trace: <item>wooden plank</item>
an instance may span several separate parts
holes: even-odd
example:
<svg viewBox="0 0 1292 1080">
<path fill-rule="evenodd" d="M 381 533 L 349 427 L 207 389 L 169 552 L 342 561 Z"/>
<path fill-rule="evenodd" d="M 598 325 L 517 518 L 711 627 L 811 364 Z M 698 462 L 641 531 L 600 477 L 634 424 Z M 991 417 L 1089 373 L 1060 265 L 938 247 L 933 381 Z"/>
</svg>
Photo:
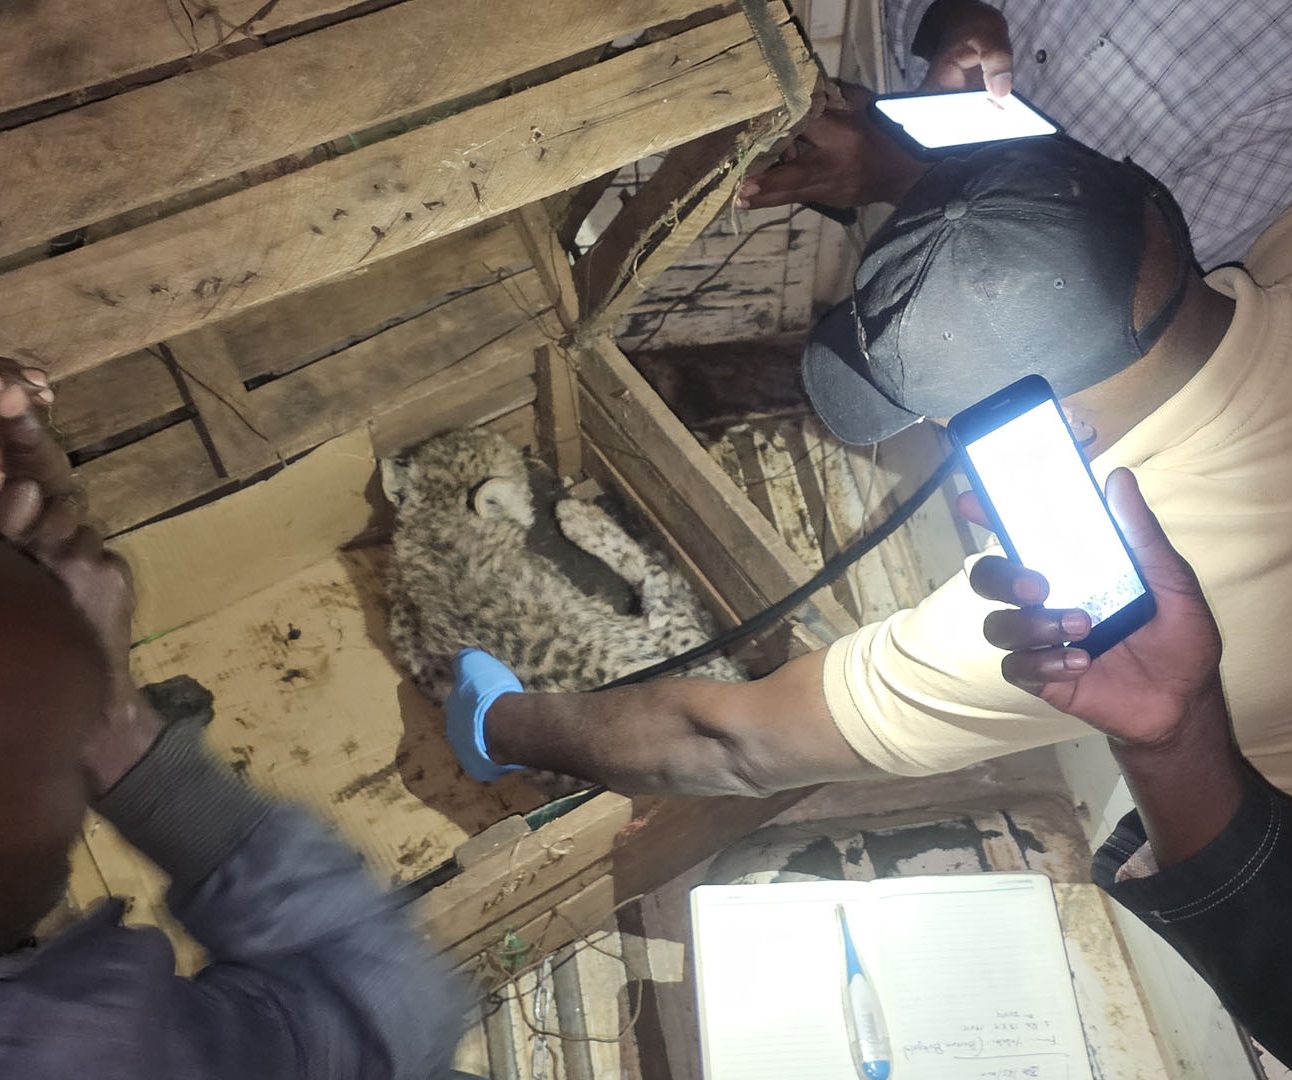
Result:
<svg viewBox="0 0 1292 1080">
<path fill-rule="evenodd" d="M 608 326 L 635 303 L 656 276 L 685 251 L 711 221 L 727 205 L 748 168 L 762 154 L 770 150 L 783 133 L 807 114 L 819 70 L 800 37 L 782 34 L 769 7 L 758 0 L 748 0 L 743 5 L 787 103 L 787 116 L 758 118 L 711 134 L 671 151 L 653 175 L 627 203 L 591 249 L 579 259 L 574 271 L 584 317 L 591 323 Z"/>
<path fill-rule="evenodd" d="M 351 6 L 357 0 L 295 0 L 291 3 L 268 5 L 262 0 L 220 0 L 219 5 L 195 5 L 187 9 L 175 0 L 41 0 L 35 3 L 8 3 L 0 8 L 0 113 L 37 101 L 125 79 L 142 71 L 197 59 L 197 54 L 236 42 L 245 35 L 230 30 L 244 25 L 249 34 L 258 34 Z M 261 19 L 252 18 L 264 9 Z"/>
<path fill-rule="evenodd" d="M 186 421 L 162 430 L 142 440 L 89 461 L 78 468 L 76 474 L 88 497 L 92 517 L 109 535 L 121 532 L 213 490 L 222 483 L 194 422 Z"/>
<path fill-rule="evenodd" d="M 202 328 L 170 342 L 177 352 L 184 351 L 191 338 L 218 335 L 243 379 L 284 372 L 338 351 L 444 301 L 445 295 L 527 269 L 531 261 L 515 232 L 496 220 L 442 240 L 419 246 L 304 293 L 288 296 L 212 326 Z"/>
<path fill-rule="evenodd" d="M 528 450 L 537 446 L 535 415 L 533 405 L 525 404 L 484 422 L 484 426 L 506 438 L 519 448 Z M 373 430 L 374 445 L 378 436 L 378 431 Z"/>
<path fill-rule="evenodd" d="M 179 388 L 160 355 L 144 351 L 116 358 L 101 367 L 60 381 L 54 385 L 56 397 L 52 418 L 61 443 L 69 451 L 93 445 L 183 408 L 185 403 Z"/>
<path fill-rule="evenodd" d="M 226 338 L 216 332 L 187 335 L 171 344 L 178 365 L 191 385 L 193 397 L 208 426 L 215 448 L 230 475 L 241 475 L 292 456 L 364 423 L 377 412 L 390 410 L 405 401 L 439 391 L 455 365 L 495 344 L 497 348 L 467 367 L 484 381 L 477 387 L 481 393 L 534 370 L 532 348 L 538 329 L 531 319 L 546 301 L 533 270 L 460 295 L 423 314 L 248 392 L 233 369 L 237 365 Z"/>
<path fill-rule="evenodd" d="M 533 372 L 533 352 L 517 347 L 509 335 L 520 329 L 519 338 L 528 339 L 533 310 L 544 300 L 532 270 L 515 278 L 473 291 L 423 315 L 253 391 L 258 426 L 286 457 L 364 422 L 371 414 L 411 396 L 442 395 L 469 382 L 476 394 Z M 480 357 L 483 348 L 507 338 L 500 348 Z"/>
<path fill-rule="evenodd" d="M 540 453 L 560 477 L 576 477 L 582 474 L 581 438 L 579 424 L 579 394 L 570 354 L 559 346 L 545 345 L 538 349 L 536 355 L 537 415 Z"/>
<path fill-rule="evenodd" d="M 720 541 L 728 563 L 740 570 L 763 597 L 764 605 L 776 602 L 810 577 L 808 570 L 769 523 L 701 447 L 612 343 L 602 339 L 580 354 L 579 376 L 583 386 L 622 434 L 618 446 L 605 444 L 625 470 L 632 455 L 645 460 L 668 482 L 661 484 L 690 506 L 703 525 Z M 827 589 L 818 591 L 805 608 L 805 617 L 814 630 L 838 636 L 855 629 L 855 624 Z M 699 558 L 695 559 L 706 575 L 717 577 L 718 569 Z"/>
<path fill-rule="evenodd" d="M 6 183 L 0 193 L 0 254 L 21 250 L 40 241 L 381 124 L 478 91 L 631 32 L 692 13 L 699 0 L 632 0 L 595 6 L 573 0 L 506 0 L 466 9 L 437 0 L 410 1 L 214 65 L 180 75 L 0 135 L 0 160 L 6 161 Z"/>
<path fill-rule="evenodd" d="M 533 404 L 536 394 L 533 379 L 527 375 L 509 379 L 491 389 L 490 385 L 510 373 L 504 361 L 491 372 L 486 368 L 484 381 L 478 381 L 476 375 L 464 372 L 440 392 L 429 392 L 386 414 L 377 416 L 371 424 L 374 448 L 380 454 L 392 453 L 443 432 L 497 421 L 501 426 L 499 433 L 523 446 L 534 446 Z M 527 414 L 516 428 L 508 427 L 507 418 L 518 411 Z M 514 353 L 512 363 L 517 363 Z"/>
<path fill-rule="evenodd" d="M 0 350 L 42 366 L 57 378 L 343 274 L 605 173 L 609 169 L 780 107 L 783 100 L 743 16 L 732 16 L 344 156 L 4 276 L 0 297 Z"/>
<path fill-rule="evenodd" d="M 530 947 L 530 962 L 602 924 L 617 902 L 653 890 L 801 799 L 811 788 L 758 799 L 729 796 L 708 798 L 685 796 L 627 798 L 605 792 L 433 890 L 409 908 L 414 920 L 454 960 L 462 963 L 499 944 L 510 929 Z M 591 887 L 603 877 L 610 877 L 613 888 Z M 559 906 L 582 894 L 579 901 Z"/>
<path fill-rule="evenodd" d="M 131 565 L 135 581 L 134 639 L 138 641 L 180 627 L 305 569 L 346 545 L 367 537 L 373 513 L 366 494 L 375 477 L 376 466 L 367 434 L 360 430 L 329 442 L 267 480 L 242 489 L 197 510 L 120 535 L 108 545 Z"/>
<path fill-rule="evenodd" d="M 578 293 L 574 282 L 569 254 L 549 220 L 543 203 L 531 203 L 512 214 L 513 226 L 529 257 L 531 263 L 539 273 L 563 327 L 568 331 L 574 328 L 579 319 Z"/>
</svg>

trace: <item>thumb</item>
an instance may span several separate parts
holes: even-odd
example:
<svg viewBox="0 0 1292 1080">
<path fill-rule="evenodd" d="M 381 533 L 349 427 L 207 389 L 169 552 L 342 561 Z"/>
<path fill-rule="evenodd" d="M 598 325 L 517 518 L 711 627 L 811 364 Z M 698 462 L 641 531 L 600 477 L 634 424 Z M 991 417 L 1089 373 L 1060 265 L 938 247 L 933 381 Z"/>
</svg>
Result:
<svg viewBox="0 0 1292 1080">
<path fill-rule="evenodd" d="M 978 48 L 985 88 L 992 97 L 1001 98 L 1008 96 L 1012 89 L 1012 52 L 1008 45 L 980 39 L 974 43 Z"/>
<path fill-rule="evenodd" d="M 1170 543 L 1156 516 L 1144 500 L 1135 477 L 1127 468 L 1117 468 L 1108 476 L 1106 490 L 1109 506 L 1153 593 L 1165 590 L 1200 594 L 1200 588 L 1191 567 Z"/>
</svg>

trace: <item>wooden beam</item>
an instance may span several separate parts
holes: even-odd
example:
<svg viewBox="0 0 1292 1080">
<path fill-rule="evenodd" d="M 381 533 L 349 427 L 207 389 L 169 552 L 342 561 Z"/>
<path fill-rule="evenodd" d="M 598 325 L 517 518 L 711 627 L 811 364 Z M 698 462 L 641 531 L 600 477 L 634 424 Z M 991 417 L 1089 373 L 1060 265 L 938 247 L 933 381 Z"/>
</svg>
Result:
<svg viewBox="0 0 1292 1080">
<path fill-rule="evenodd" d="M 538 202 L 524 206 L 512 215 L 513 226 L 532 264 L 538 272 L 564 328 L 568 331 L 573 329 L 579 318 L 578 296 L 572 274 L 570 256 L 550 221 L 542 203 Z"/>
<path fill-rule="evenodd" d="M 587 393 L 583 415 L 589 436 L 633 485 L 642 499 L 655 505 L 658 518 L 674 524 L 689 514 L 697 527 L 685 540 L 693 544 L 692 557 L 703 573 L 721 586 L 744 617 L 779 600 L 811 577 L 808 569 L 762 515 L 683 426 L 618 349 L 608 339 L 600 339 L 579 355 L 579 378 Z M 803 618 L 816 635 L 830 641 L 857 626 L 827 588 L 817 592 L 803 610 Z M 733 594 L 743 581 L 743 600 Z"/>
<path fill-rule="evenodd" d="M 526 270 L 531 261 L 519 237 L 501 221 L 491 221 L 457 234 L 419 246 L 308 291 L 284 297 L 170 341 L 179 352 L 191 341 L 219 337 L 242 379 L 249 381 L 268 374 L 280 374 L 340 351 L 442 303 L 452 294 Z"/>
<path fill-rule="evenodd" d="M 85 491 L 91 510 L 91 518 L 110 535 L 122 532 L 213 490 L 223 483 L 194 422 L 186 421 L 166 428 L 144 439 L 87 462 L 77 470 L 77 476 Z"/>
<path fill-rule="evenodd" d="M 54 386 L 56 396 L 52 419 L 61 444 L 69 451 L 90 447 L 140 427 L 183 408 L 185 404 L 180 389 L 161 356 L 152 352 L 138 352 L 117 358 L 101 367 L 61 381 Z"/>
<path fill-rule="evenodd" d="M 757 31 L 788 107 L 776 116 L 756 118 L 713 133 L 670 151 L 659 168 L 627 203 L 590 250 L 580 257 L 573 270 L 583 315 L 591 329 L 608 326 L 633 305 L 657 275 L 675 261 L 731 199 L 747 168 L 807 113 L 818 71 L 801 38 L 783 33 L 766 4 L 752 0 L 743 5 Z M 766 41 L 768 33 L 775 33 L 775 42 Z"/>
<path fill-rule="evenodd" d="M 562 346 L 544 345 L 536 352 L 537 413 L 539 448 L 542 455 L 559 477 L 576 477 L 582 474 L 582 446 L 579 417 L 579 392 L 570 354 Z"/>
<path fill-rule="evenodd" d="M 456 297 L 426 313 L 249 391 L 234 375 L 224 342 L 216 335 L 191 335 L 172 344 L 177 366 L 190 383 L 199 412 L 206 418 L 215 448 L 232 476 L 296 455 L 409 400 L 429 396 L 439 403 L 472 380 L 478 394 L 533 373 L 533 350 L 543 331 L 534 321 L 546 300 L 533 270 Z"/>
<path fill-rule="evenodd" d="M 0 6 L 0 114 L 30 103 L 127 80 L 137 74 L 197 60 L 202 53 L 225 46 L 258 45 L 252 36 L 354 6 L 357 0 L 304 0 L 270 5 L 261 0 L 220 0 L 219 5 L 195 5 L 187 9 L 174 0 L 41 0 L 35 3 L 9 3 Z"/>
<path fill-rule="evenodd" d="M 500 0 L 468 9 L 438 0 L 412 0 L 264 49 L 180 75 L 0 135 L 0 160 L 5 161 L 6 183 L 0 187 L 0 255 L 19 251 L 54 236 L 184 192 L 444 102 L 462 98 L 620 36 L 692 13 L 700 0 L 639 0 L 593 5 L 576 0 Z M 169 22 L 154 28 L 175 39 L 176 27 Z M 32 39 L 10 38 L 31 53 Z"/>
<path fill-rule="evenodd" d="M 23 358 L 62 377 L 154 342 L 335 277 L 597 176 L 618 166 L 780 107 L 783 100 L 744 16 L 732 16 L 344 156 L 4 276 L 0 281 L 0 350 Z M 786 24 L 781 30 L 793 40 L 798 32 Z"/>
</svg>

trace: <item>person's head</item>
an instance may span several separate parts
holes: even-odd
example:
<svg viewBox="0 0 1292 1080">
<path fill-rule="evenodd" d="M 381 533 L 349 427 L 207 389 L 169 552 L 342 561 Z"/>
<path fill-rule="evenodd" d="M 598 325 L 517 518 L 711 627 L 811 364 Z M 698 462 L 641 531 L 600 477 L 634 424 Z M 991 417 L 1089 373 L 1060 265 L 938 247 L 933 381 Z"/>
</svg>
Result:
<svg viewBox="0 0 1292 1080">
<path fill-rule="evenodd" d="M 853 444 L 877 443 L 925 417 L 944 418 L 1027 374 L 1044 375 L 1065 400 L 1107 383 L 1148 356 L 1202 288 L 1184 221 L 1168 192 L 1136 166 L 1111 160 L 1067 140 L 1046 138 L 997 145 L 937 165 L 917 183 L 868 245 L 856 274 L 854 294 L 818 322 L 803 356 L 804 382 L 817 413 L 838 438 Z M 1160 402 L 1142 402 L 1141 417 Z"/>
<path fill-rule="evenodd" d="M 29 937 L 39 920 L 59 902 L 67 880 L 69 848 L 78 833 L 90 793 L 82 755 L 87 736 L 102 711 L 105 680 L 104 660 L 97 638 L 59 581 L 8 543 L 0 542 L 0 715 L 0 954 Z"/>
</svg>

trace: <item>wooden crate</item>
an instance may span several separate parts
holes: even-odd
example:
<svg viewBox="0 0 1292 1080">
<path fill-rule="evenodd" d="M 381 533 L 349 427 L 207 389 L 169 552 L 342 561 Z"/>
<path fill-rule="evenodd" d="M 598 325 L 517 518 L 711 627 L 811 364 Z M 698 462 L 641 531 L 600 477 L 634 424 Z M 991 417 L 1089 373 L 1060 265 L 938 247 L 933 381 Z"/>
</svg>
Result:
<svg viewBox="0 0 1292 1080">
<path fill-rule="evenodd" d="M 58 396 L 55 420 L 99 519 L 135 569 L 139 590 L 134 666 L 142 679 L 192 673 L 217 695 L 211 745 L 253 780 L 318 807 L 395 884 L 447 879 L 413 902 L 418 922 L 462 962 L 518 933 L 531 955 L 565 944 L 625 897 L 652 888 L 793 800 L 596 797 L 543 824 L 523 816 L 537 800 L 521 780 L 484 789 L 458 776 L 431 711 L 391 667 L 377 599 L 387 519 L 375 480 L 375 457 L 440 431 L 483 422 L 540 451 L 562 475 L 589 475 L 615 490 L 653 526 L 724 623 L 748 617 L 807 579 L 808 569 L 639 376 L 607 334 L 646 286 L 728 202 L 745 168 L 806 115 L 816 71 L 784 4 L 759 0 L 713 5 L 697 0 L 504 0 L 467 9 L 433 0 L 228 0 L 196 7 L 171 0 L 41 0 L 0 11 L 0 351 L 49 370 Z M 155 871 L 91 820 L 73 884 L 78 901 L 110 889 L 136 897 L 132 917 L 166 923 Z M 582 256 L 567 255 L 574 228 L 617 168 L 661 153 L 661 166 Z M 853 623 L 826 589 L 767 648 L 770 661 L 829 640 Z"/>
</svg>

